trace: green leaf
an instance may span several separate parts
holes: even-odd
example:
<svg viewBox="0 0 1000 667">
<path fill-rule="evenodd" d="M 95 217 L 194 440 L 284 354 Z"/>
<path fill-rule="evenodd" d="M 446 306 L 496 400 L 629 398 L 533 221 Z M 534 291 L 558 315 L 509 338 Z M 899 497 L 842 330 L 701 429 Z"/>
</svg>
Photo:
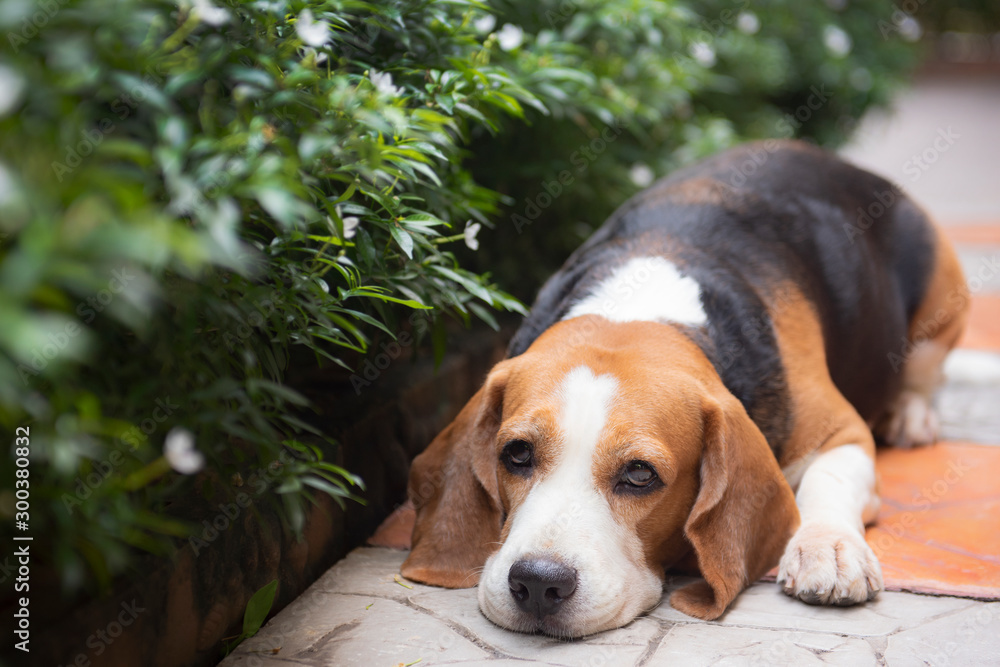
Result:
<svg viewBox="0 0 1000 667">
<path fill-rule="evenodd" d="M 278 587 L 279 582 L 276 578 L 254 593 L 247 604 L 244 615 L 242 633 L 243 639 L 255 636 L 263 624 L 272 607 Z"/>
<path fill-rule="evenodd" d="M 492 306 L 493 300 L 488 290 L 473 279 L 465 276 L 449 268 L 437 265 L 432 265 L 430 269 L 458 283 L 474 295 Z"/>
<path fill-rule="evenodd" d="M 409 233 L 408 233 L 397 225 L 391 225 L 390 230 L 391 234 L 408 258 L 412 259 L 413 257 L 414 243 L 412 238 Z"/>
</svg>

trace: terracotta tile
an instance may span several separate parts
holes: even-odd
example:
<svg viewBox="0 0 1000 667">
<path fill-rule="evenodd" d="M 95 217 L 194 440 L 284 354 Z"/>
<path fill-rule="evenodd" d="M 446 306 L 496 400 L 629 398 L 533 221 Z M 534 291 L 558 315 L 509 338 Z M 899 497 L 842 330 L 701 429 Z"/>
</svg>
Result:
<svg viewBox="0 0 1000 667">
<path fill-rule="evenodd" d="M 987 222 L 980 224 L 967 224 L 952 226 L 942 226 L 945 236 L 957 244 L 1000 244 L 1000 221 L 991 223 Z"/>
<path fill-rule="evenodd" d="M 940 443 L 933 447 L 911 450 L 880 449 L 877 459 L 883 505 L 877 524 L 868 529 L 866 538 L 879 557 L 887 589 L 925 592 L 986 598 L 1000 598 L 1000 447 L 955 443 Z"/>
<path fill-rule="evenodd" d="M 1000 295 L 977 295 L 972 298 L 969 322 L 965 333 L 959 343 L 960 347 L 980 349 L 1000 349 Z"/>
</svg>

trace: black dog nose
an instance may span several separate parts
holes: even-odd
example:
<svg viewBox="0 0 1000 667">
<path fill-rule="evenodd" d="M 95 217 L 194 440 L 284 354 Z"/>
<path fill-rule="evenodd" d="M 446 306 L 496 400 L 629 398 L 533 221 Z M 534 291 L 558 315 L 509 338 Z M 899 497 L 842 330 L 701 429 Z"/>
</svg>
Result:
<svg viewBox="0 0 1000 667">
<path fill-rule="evenodd" d="M 534 615 L 540 619 L 557 611 L 560 604 L 575 593 L 577 582 L 577 570 L 554 561 L 540 558 L 529 558 L 516 561 L 510 568 L 508 579 L 511 593 L 518 606 L 523 610 Z"/>
</svg>

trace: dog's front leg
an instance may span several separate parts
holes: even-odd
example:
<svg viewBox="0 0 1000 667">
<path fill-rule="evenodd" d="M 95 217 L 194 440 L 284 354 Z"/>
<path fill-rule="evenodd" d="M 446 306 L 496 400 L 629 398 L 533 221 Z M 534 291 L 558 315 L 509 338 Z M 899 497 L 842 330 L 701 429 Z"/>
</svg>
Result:
<svg viewBox="0 0 1000 667">
<path fill-rule="evenodd" d="M 828 449 L 819 455 L 806 470 L 798 488 L 796 499 L 801 518 L 801 525 L 790 541 L 779 564 L 778 582 L 786 593 L 810 604 L 852 605 L 874 598 L 883 588 L 881 569 L 877 559 L 864 539 L 864 525 L 874 520 L 879 507 L 874 462 L 868 448 L 855 444 L 845 444 Z"/>
</svg>

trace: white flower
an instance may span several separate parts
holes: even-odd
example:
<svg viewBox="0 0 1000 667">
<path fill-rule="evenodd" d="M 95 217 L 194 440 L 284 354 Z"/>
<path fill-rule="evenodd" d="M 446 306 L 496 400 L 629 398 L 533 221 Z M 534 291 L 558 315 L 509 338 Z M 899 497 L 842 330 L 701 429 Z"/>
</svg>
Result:
<svg viewBox="0 0 1000 667">
<path fill-rule="evenodd" d="M 917 41 L 922 35 L 922 29 L 918 21 L 912 15 L 906 15 L 898 24 L 900 35 L 906 40 L 912 42 Z"/>
<path fill-rule="evenodd" d="M 739 14 L 737 21 L 737 27 L 741 32 L 751 35 L 757 33 L 760 27 L 760 21 L 754 12 L 744 11 Z"/>
<path fill-rule="evenodd" d="M 691 44 L 690 52 L 694 59 L 700 64 L 705 67 L 712 67 L 716 61 L 716 54 L 713 48 L 707 42 L 695 42 Z"/>
<path fill-rule="evenodd" d="M 645 187 L 652 183 L 654 176 L 652 169 L 643 163 L 636 163 L 630 170 L 630 178 L 634 184 L 640 187 Z"/>
<path fill-rule="evenodd" d="M 7 115 L 20 101 L 23 92 L 25 88 L 25 80 L 17 71 L 10 67 L 0 64 L 0 117 Z"/>
<path fill-rule="evenodd" d="M 205 458 L 194 446 L 194 435 L 186 429 L 179 427 L 174 427 L 166 436 L 164 444 L 164 455 L 173 469 L 182 474 L 188 475 L 196 473 L 204 467 Z"/>
<path fill-rule="evenodd" d="M 307 60 L 312 57 L 314 65 L 320 65 L 327 60 L 327 53 L 321 51 L 317 51 L 315 48 L 307 47 L 303 51 L 303 60 Z"/>
<path fill-rule="evenodd" d="M 302 41 L 309 46 L 318 47 L 326 44 L 329 39 L 329 27 L 327 23 L 323 21 L 315 21 L 311 10 L 306 9 L 301 12 L 295 24 L 297 34 Z"/>
<path fill-rule="evenodd" d="M 491 32 L 495 26 L 496 22 L 496 17 L 490 14 L 487 14 L 473 21 L 473 25 L 478 34 L 485 34 Z"/>
<path fill-rule="evenodd" d="M 473 250 L 477 250 L 479 246 L 479 242 L 476 237 L 481 227 L 481 223 L 473 223 L 470 219 L 466 224 L 464 231 L 464 239 L 467 246 Z"/>
<path fill-rule="evenodd" d="M 214 26 L 219 26 L 228 22 L 231 18 L 229 13 L 226 9 L 214 6 L 209 0 L 193 0 L 193 8 L 199 19 L 206 24 Z"/>
<path fill-rule="evenodd" d="M 824 30 L 823 39 L 825 45 L 832 55 L 836 57 L 842 57 L 848 54 L 852 48 L 852 42 L 850 37 L 845 31 L 838 27 L 833 25 L 827 25 Z"/>
<path fill-rule="evenodd" d="M 344 239 L 346 240 L 354 237 L 360 221 L 358 217 L 354 216 L 347 216 L 345 217 L 341 215 L 340 207 L 337 205 L 336 210 L 339 217 L 340 215 L 343 225 Z"/>
<path fill-rule="evenodd" d="M 379 92 L 390 95 L 398 95 L 403 92 L 402 88 L 393 86 L 392 74 L 385 72 L 379 72 L 373 68 L 370 71 L 370 80 Z"/>
<path fill-rule="evenodd" d="M 522 28 L 511 24 L 507 23 L 501 29 L 497 35 L 500 47 L 505 51 L 510 51 L 516 49 L 522 44 L 524 35 Z"/>
</svg>

